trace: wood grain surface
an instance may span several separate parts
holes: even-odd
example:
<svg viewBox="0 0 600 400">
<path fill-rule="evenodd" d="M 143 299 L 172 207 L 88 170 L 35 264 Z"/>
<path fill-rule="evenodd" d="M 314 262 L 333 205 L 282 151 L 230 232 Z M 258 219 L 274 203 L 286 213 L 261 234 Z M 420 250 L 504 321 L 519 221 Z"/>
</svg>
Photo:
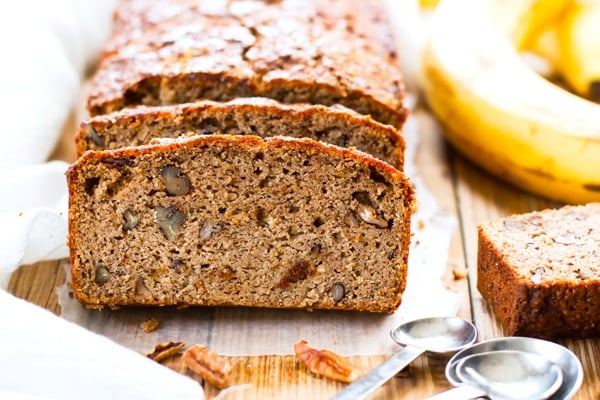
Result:
<svg viewBox="0 0 600 400">
<path fill-rule="evenodd" d="M 531 211 L 560 205 L 520 191 L 500 182 L 470 163 L 446 145 L 435 123 L 422 112 L 414 112 L 412 117 L 419 122 L 419 140 L 414 160 L 419 174 L 438 201 L 442 213 L 456 216 L 458 224 L 450 246 L 444 284 L 449 290 L 461 294 L 459 315 L 473 320 L 478 327 L 480 341 L 503 336 L 502 329 L 477 291 L 475 285 L 477 240 L 476 227 L 480 222 L 510 214 Z M 264 355 L 253 357 L 229 357 L 233 367 L 231 378 L 233 386 L 218 398 L 233 399 L 327 399 L 345 385 L 311 374 L 293 355 L 285 356 Z M 443 374 L 447 359 L 423 356 L 372 395 L 371 399 L 418 399 L 427 397 L 450 388 Z M 46 308 L 60 316 L 60 306 L 54 289 L 65 281 L 64 260 L 20 266 L 11 279 L 9 290 L 17 296 Z M 600 339 L 559 341 L 577 354 L 583 365 L 585 373 L 583 385 L 574 398 L 578 400 L 600 399 Z M 78 117 L 72 116 L 52 158 L 72 161 L 74 157 L 72 138 Z M 368 370 L 384 360 L 386 355 L 371 356 L 354 356 L 349 359 L 361 369 Z M 208 400 L 219 395 L 220 391 L 202 382 L 198 376 L 191 376 L 203 384 Z M 186 374 L 177 357 L 167 362 L 167 366 Z"/>
</svg>

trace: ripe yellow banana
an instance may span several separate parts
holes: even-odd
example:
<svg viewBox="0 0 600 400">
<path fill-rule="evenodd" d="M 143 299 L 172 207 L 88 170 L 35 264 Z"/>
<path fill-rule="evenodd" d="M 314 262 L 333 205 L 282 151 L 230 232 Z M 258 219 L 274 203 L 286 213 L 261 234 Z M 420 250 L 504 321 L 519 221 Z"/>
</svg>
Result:
<svg viewBox="0 0 600 400">
<path fill-rule="evenodd" d="M 564 78 L 574 91 L 583 96 L 592 98 L 600 101 L 600 1 L 578 0 L 569 7 L 564 18 L 557 26 L 557 35 L 560 53 L 559 68 Z"/>
<path fill-rule="evenodd" d="M 600 106 L 569 93 L 545 80 L 528 68 L 520 61 L 516 46 L 528 33 L 532 29 L 519 27 L 520 23 L 531 23 L 539 18 L 526 14 L 542 9 L 544 4 L 557 3 L 553 0 L 444 0 L 437 8 L 431 22 L 429 37 L 424 47 L 420 85 L 428 103 L 442 124 L 448 140 L 460 151 L 477 163 L 499 177 L 531 192 L 567 203 L 581 203 L 600 200 Z"/>
</svg>

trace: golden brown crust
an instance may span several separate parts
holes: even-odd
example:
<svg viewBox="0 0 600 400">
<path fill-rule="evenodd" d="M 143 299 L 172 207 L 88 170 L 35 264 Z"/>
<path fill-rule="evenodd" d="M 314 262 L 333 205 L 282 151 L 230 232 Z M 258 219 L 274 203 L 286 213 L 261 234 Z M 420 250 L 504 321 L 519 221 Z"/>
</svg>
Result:
<svg viewBox="0 0 600 400">
<path fill-rule="evenodd" d="M 504 328 L 504 334 L 556 338 L 564 337 L 579 338 L 600 336 L 600 298 L 596 295 L 600 289 L 600 255 L 598 251 L 600 240 L 600 204 L 594 203 L 584 206 L 566 206 L 560 209 L 543 211 L 511 216 L 495 221 L 480 225 L 478 229 L 478 264 L 477 285 L 478 289 Z"/>
<path fill-rule="evenodd" d="M 193 103 L 159 107 L 141 106 L 95 117 L 81 123 L 75 137 L 77 152 L 79 156 L 88 149 L 99 150 L 142 144 L 155 137 L 177 137 L 182 135 L 223 133 L 228 134 L 253 134 L 263 136 L 281 135 L 299 137 L 310 137 L 346 147 L 356 147 L 402 169 L 404 158 L 405 141 L 402 135 L 392 126 L 382 124 L 342 106 L 329 106 L 302 104 L 285 104 L 274 100 L 254 97 L 237 99 L 224 103 L 206 100 Z"/>
<path fill-rule="evenodd" d="M 404 174 L 386 163 L 359 152 L 310 140 L 279 137 L 264 139 L 252 136 L 216 135 L 164 140 L 147 145 L 100 152 L 88 151 L 67 170 L 70 197 L 69 218 L 69 242 L 75 296 L 89 307 L 133 305 L 222 305 L 261 306 L 283 308 L 313 308 L 385 312 L 393 312 L 400 303 L 406 282 L 411 213 L 414 202 L 414 191 Z M 270 274 L 253 275 L 256 280 L 252 290 L 267 290 L 264 284 L 275 285 L 257 301 L 254 292 L 243 293 L 249 297 L 233 298 L 228 295 L 203 298 L 208 293 L 197 285 L 219 291 L 219 281 L 239 273 L 250 273 L 238 253 L 229 254 L 241 265 L 213 265 L 228 256 L 221 252 L 216 261 L 203 261 L 205 244 L 194 242 L 199 228 L 202 237 L 202 221 L 208 214 L 226 219 L 218 223 L 224 233 L 242 230 L 246 221 L 262 220 L 262 211 L 255 217 L 247 216 L 263 206 L 254 202 L 282 191 L 288 194 L 303 193 L 294 200 L 269 198 L 264 204 L 289 206 L 302 198 L 300 211 L 324 213 L 321 218 L 309 213 L 300 224 L 311 232 L 302 240 L 287 239 L 278 251 L 292 251 L 291 256 L 274 256 L 268 265 Z M 249 209 L 244 209 L 242 220 L 228 211 L 198 214 L 196 210 L 219 206 L 214 202 L 205 203 L 203 199 L 211 189 L 199 190 L 199 185 L 217 185 L 206 181 L 210 174 L 199 171 L 194 165 L 199 161 L 193 154 L 206 147 L 212 156 L 203 159 L 205 164 L 213 156 L 216 162 L 227 154 L 234 154 L 234 168 L 250 168 L 236 185 L 246 182 L 248 191 L 234 192 L 236 196 L 252 196 Z M 312 168 L 303 179 L 295 181 L 307 189 L 295 189 L 284 181 L 270 189 L 261 191 L 259 181 L 248 182 L 269 167 L 262 158 L 276 160 L 280 157 L 293 157 L 283 163 L 294 177 L 295 168 Z M 156 233 L 156 220 L 141 214 L 172 205 L 190 216 L 185 242 Z M 166 194 L 151 175 L 176 162 L 180 171 L 187 170 L 188 182 L 197 190 L 181 196 Z M 369 205 L 385 215 L 388 222 L 383 228 L 372 225 L 368 217 L 353 215 L 353 221 L 344 220 L 351 207 L 361 206 L 363 190 L 371 190 L 379 205 Z M 156 252 L 150 262 L 154 263 L 169 246 L 176 246 L 176 255 L 197 254 L 170 266 L 142 264 L 141 259 Z M 139 212 L 139 232 L 124 230 L 119 207 Z M 148 282 L 162 276 L 170 282 L 181 282 L 182 287 L 172 289 L 161 297 L 156 292 L 156 282 Z M 316 279 L 320 295 L 309 291 L 308 298 L 296 291 L 306 276 Z M 328 159 L 330 172 L 340 171 L 337 179 L 323 171 L 317 181 L 312 173 L 322 168 L 313 162 Z M 306 261 L 296 261 L 322 252 L 323 263 L 321 273 Z M 270 212 L 275 220 L 274 230 L 294 215 L 281 216 L 277 208 Z M 339 291 L 332 288 L 343 278 L 345 286 L 341 290 L 342 297 L 351 289 L 356 296 L 347 296 L 340 302 Z M 344 188 L 345 194 L 320 195 L 320 188 Z M 106 295 L 89 294 L 113 278 L 120 281 L 107 283 Z M 285 237 L 295 237 L 295 224 L 280 229 Z M 374 282 L 371 273 L 386 275 L 385 282 Z M 257 165 L 245 167 L 244 160 L 259 160 Z M 309 160 L 312 166 L 304 167 L 297 160 Z M 215 276 L 205 272 L 213 267 L 218 269 Z M 141 242 L 126 242 L 137 234 Z M 360 271 L 355 278 L 348 277 L 355 268 Z M 122 254 L 118 246 L 126 246 L 128 254 Z M 331 178 L 343 186 L 322 181 Z M 313 240 L 326 240 L 316 248 Z M 307 197 L 302 190 L 315 190 Z M 136 250 L 143 257 L 135 262 Z M 375 240 L 366 239 L 363 235 L 374 235 Z M 332 208 L 331 200 L 343 209 Z M 296 254 L 296 245 L 305 249 Z M 107 244 L 99 244 L 96 240 L 108 240 Z M 369 273 L 361 268 L 376 268 Z M 92 235 L 82 239 L 93 229 Z M 244 241 L 254 240 L 250 235 Z"/>
<path fill-rule="evenodd" d="M 166 0 L 158 1 L 130 0 L 120 2 L 115 15 L 114 30 L 92 84 L 88 100 L 88 109 L 93 116 L 138 104 L 154 105 L 182 103 L 199 99 L 228 100 L 239 97 L 260 96 L 273 98 L 285 102 L 304 102 L 329 105 L 340 103 L 382 122 L 400 127 L 406 118 L 406 110 L 403 106 L 403 85 L 389 28 L 380 1 L 336 0 L 331 2 L 291 0 L 269 2 L 265 1 L 192 2 L 188 0 Z"/>
</svg>

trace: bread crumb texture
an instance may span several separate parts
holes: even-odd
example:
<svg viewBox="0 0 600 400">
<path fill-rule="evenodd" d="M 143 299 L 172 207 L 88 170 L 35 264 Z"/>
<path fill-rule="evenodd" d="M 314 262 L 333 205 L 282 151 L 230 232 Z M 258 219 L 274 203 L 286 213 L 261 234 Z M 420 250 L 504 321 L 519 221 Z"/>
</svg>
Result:
<svg viewBox="0 0 600 400">
<path fill-rule="evenodd" d="M 214 135 L 193 137 L 122 149 L 85 153 L 67 172 L 70 193 L 69 236 L 73 286 L 76 298 L 91 307 L 131 305 L 233 305 L 280 308 L 339 309 L 391 312 L 398 307 L 405 286 L 411 214 L 414 200 L 413 189 L 404 174 L 385 163 L 361 153 L 307 139 L 275 138 L 263 139 L 253 136 Z"/>
</svg>

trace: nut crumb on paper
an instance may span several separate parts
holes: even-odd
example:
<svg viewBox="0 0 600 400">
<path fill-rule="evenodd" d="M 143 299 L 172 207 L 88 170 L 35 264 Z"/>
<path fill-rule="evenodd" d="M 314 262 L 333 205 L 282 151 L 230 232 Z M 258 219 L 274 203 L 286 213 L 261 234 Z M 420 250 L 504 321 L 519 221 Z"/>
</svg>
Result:
<svg viewBox="0 0 600 400">
<path fill-rule="evenodd" d="M 142 322 L 140 325 L 141 328 L 144 333 L 149 333 L 154 331 L 158 329 L 160 325 L 160 321 L 153 317 L 151 317 Z"/>
<path fill-rule="evenodd" d="M 466 278 L 467 275 L 465 270 L 459 270 L 455 268 L 453 268 L 452 271 L 452 273 L 454 280 L 460 280 Z"/>
</svg>

